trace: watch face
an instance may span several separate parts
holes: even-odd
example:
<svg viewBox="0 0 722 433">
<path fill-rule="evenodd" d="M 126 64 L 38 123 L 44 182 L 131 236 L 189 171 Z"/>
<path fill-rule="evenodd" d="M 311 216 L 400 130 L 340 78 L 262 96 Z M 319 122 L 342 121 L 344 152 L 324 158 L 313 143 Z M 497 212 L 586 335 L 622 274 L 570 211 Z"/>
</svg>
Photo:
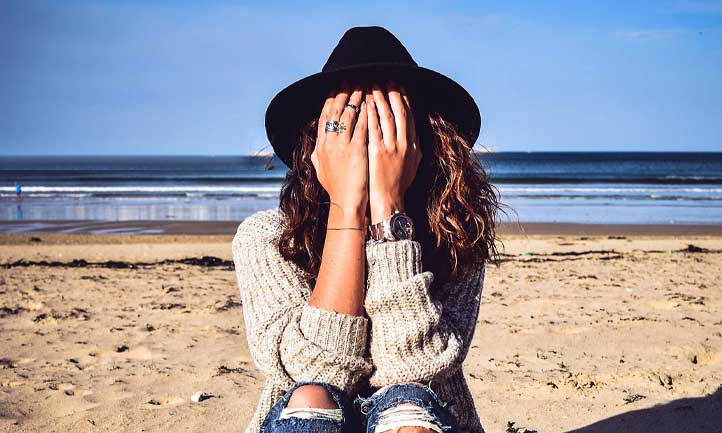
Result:
<svg viewBox="0 0 722 433">
<path fill-rule="evenodd" d="M 413 236 L 413 224 L 411 220 L 407 215 L 400 213 L 392 215 L 390 222 L 390 226 L 391 232 L 395 238 L 399 240 L 404 239 L 411 239 Z"/>
</svg>

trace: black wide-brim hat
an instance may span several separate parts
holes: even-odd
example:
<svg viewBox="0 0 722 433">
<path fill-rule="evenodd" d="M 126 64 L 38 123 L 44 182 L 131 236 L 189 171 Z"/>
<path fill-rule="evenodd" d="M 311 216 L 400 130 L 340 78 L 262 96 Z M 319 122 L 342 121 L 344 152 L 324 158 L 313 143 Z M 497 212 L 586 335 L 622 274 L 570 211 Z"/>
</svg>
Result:
<svg viewBox="0 0 722 433">
<path fill-rule="evenodd" d="M 433 70 L 418 66 L 401 42 L 385 28 L 372 26 L 368 27 L 354 27 L 346 31 L 324 65 L 321 71 L 294 82 L 276 94 L 266 110 L 265 125 L 267 136 L 276 154 L 288 167 L 292 167 L 292 152 L 300 143 L 302 129 L 311 120 L 318 117 L 329 92 L 345 81 L 352 84 L 358 82 L 378 82 L 382 87 L 387 79 L 392 79 L 409 94 L 417 127 L 427 114 L 436 112 L 455 125 L 459 133 L 473 146 L 479 134 L 481 123 L 479 108 L 470 94 L 460 85 L 450 78 Z"/>
</svg>

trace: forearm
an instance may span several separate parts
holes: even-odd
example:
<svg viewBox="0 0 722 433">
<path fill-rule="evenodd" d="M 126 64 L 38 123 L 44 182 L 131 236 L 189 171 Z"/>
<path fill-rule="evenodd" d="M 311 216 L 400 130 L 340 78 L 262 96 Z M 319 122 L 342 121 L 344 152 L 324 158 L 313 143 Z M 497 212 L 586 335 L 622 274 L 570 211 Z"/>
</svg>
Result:
<svg viewBox="0 0 722 433">
<path fill-rule="evenodd" d="M 351 315 L 364 316 L 365 270 L 366 263 L 365 254 L 365 230 L 367 223 L 364 208 L 343 209 L 332 204 L 329 212 L 326 237 L 323 252 L 321 264 L 315 286 L 309 300 L 309 304 L 321 309 Z"/>
<path fill-rule="evenodd" d="M 373 386 L 413 381 L 424 382 L 434 377 L 446 375 L 461 365 L 470 346 L 479 306 L 481 286 L 483 279 L 483 267 L 467 264 L 462 278 L 456 282 L 439 282 L 431 289 L 435 274 L 422 270 L 421 247 L 417 241 L 404 240 L 367 246 L 369 277 L 365 306 L 373 327 L 370 349 L 376 367 L 370 381 Z"/>
<path fill-rule="evenodd" d="M 249 349 L 255 365 L 268 377 L 285 387 L 301 380 L 321 380 L 332 384 L 345 391 L 352 392 L 361 378 L 369 375 L 372 365 L 363 355 L 366 347 L 368 323 L 366 317 L 343 314 L 314 307 L 308 301 L 312 290 L 300 268 L 280 255 L 277 244 L 281 231 L 281 216 L 275 211 L 262 211 L 247 218 L 239 226 L 232 244 L 233 259 L 242 302 Z"/>
</svg>

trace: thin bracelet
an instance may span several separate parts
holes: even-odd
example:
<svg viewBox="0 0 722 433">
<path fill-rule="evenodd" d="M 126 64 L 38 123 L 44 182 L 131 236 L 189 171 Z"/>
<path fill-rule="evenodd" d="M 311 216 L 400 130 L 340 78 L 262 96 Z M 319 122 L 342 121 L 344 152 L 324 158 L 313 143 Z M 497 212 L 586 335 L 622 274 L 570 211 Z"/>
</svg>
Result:
<svg viewBox="0 0 722 433">
<path fill-rule="evenodd" d="M 362 228 L 348 227 L 332 228 L 328 227 L 327 230 L 357 230 L 361 231 L 366 230 Z"/>
</svg>

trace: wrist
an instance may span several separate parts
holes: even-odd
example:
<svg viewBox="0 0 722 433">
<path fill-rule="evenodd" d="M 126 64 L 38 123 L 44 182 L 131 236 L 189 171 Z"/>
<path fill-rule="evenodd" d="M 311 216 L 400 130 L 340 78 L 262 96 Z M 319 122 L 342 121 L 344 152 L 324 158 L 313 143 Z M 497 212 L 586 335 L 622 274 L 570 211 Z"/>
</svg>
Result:
<svg viewBox="0 0 722 433">
<path fill-rule="evenodd" d="M 340 206 L 332 204 L 329 210 L 328 219 L 328 227 L 352 227 L 365 228 L 367 224 L 366 210 L 366 206 L 357 205 L 345 206 Z"/>
<path fill-rule="evenodd" d="M 405 211 L 403 200 L 398 200 L 390 199 L 386 200 L 380 201 L 371 205 L 371 224 L 374 224 L 385 219 L 389 218 L 394 211 L 398 211 L 403 212 Z"/>
</svg>

